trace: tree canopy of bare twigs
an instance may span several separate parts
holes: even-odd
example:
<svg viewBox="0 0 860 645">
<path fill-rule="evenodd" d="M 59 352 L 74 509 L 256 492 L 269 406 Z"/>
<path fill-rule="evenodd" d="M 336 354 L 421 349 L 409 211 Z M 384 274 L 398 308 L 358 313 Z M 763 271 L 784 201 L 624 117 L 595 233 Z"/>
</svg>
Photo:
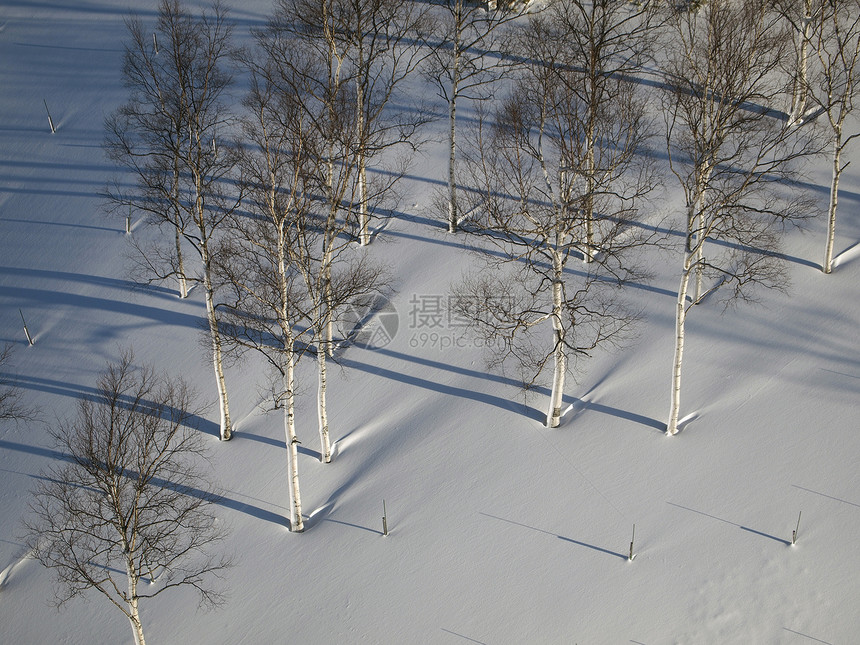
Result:
<svg viewBox="0 0 860 645">
<path fill-rule="evenodd" d="M 0 348 L 0 371 L 0 392 L 0 421 L 15 421 L 32 420 L 36 415 L 36 411 L 24 403 L 23 395 L 20 389 L 15 383 L 14 377 L 5 371 L 9 366 L 11 362 L 13 347 L 10 343 Z"/>
<path fill-rule="evenodd" d="M 406 82 L 416 71 L 424 56 L 420 36 L 426 11 L 421 3 L 392 0 L 279 0 L 267 31 L 272 36 L 278 34 L 315 57 L 317 77 L 306 79 L 317 86 L 312 96 L 328 105 L 326 117 L 332 123 L 347 114 L 351 139 L 347 149 L 332 148 L 332 153 L 342 153 L 331 160 L 350 187 L 346 200 L 336 205 L 353 224 L 355 237 L 361 245 L 370 244 L 372 237 L 370 224 L 374 206 L 391 200 L 394 196 L 394 186 L 405 172 L 408 155 L 419 143 L 416 138 L 418 131 L 428 120 L 423 107 L 404 91 Z M 368 177 L 368 165 L 374 162 L 388 164 L 378 167 L 373 180 Z M 392 110 L 394 98 L 403 104 Z"/>
<path fill-rule="evenodd" d="M 36 559 L 53 570 L 57 577 L 56 600 L 58 606 L 93 589 L 98 590 L 130 620 L 136 643 L 145 643 L 139 611 L 139 601 L 181 586 L 192 586 L 206 605 L 219 605 L 225 598 L 213 583 L 230 564 L 230 558 L 217 552 L 225 533 L 211 507 L 216 498 L 200 467 L 206 454 L 203 435 L 194 427 L 200 411 L 196 406 L 194 392 L 180 380 L 157 373 L 150 367 L 134 367 L 132 354 L 128 351 L 100 377 L 94 397 L 80 400 L 76 417 L 59 423 L 52 432 L 56 447 L 66 459 L 45 472 L 33 494 L 30 512 L 25 521 L 27 544 Z"/>
<path fill-rule="evenodd" d="M 499 8 L 488 7 L 483 3 L 464 0 L 442 0 L 431 11 L 434 27 L 430 32 L 431 43 L 426 74 L 437 89 L 439 96 L 448 104 L 448 178 L 447 217 L 449 232 L 456 232 L 460 223 L 460 215 L 457 203 L 457 131 L 456 124 L 458 101 L 489 99 L 493 93 L 492 88 L 502 74 L 514 66 L 513 58 L 503 55 L 510 50 L 511 34 L 505 27 L 522 15 L 526 3 L 511 3 L 515 6 Z"/>
<path fill-rule="evenodd" d="M 811 149 L 809 139 L 770 108 L 778 104 L 781 90 L 778 69 L 786 50 L 785 32 L 779 17 L 769 12 L 765 2 L 736 3 L 725 0 L 710 1 L 697 13 L 673 13 L 667 51 L 664 109 L 670 169 L 682 188 L 685 200 L 683 262 L 676 306 L 676 336 L 668 435 L 677 433 L 685 321 L 692 306 L 703 301 L 706 296 L 720 289 L 728 301 L 754 298 L 753 286 L 780 288 L 787 283 L 778 251 L 783 225 L 810 215 L 809 199 L 793 188 L 802 161 Z"/>
<path fill-rule="evenodd" d="M 241 200 L 231 179 L 236 160 L 231 146 L 227 144 L 232 119 L 226 107 L 225 93 L 232 81 L 229 69 L 231 30 L 224 8 L 216 2 L 210 11 L 194 16 L 177 0 L 160 0 L 155 34 L 161 38 L 153 40 L 140 18 L 128 19 L 129 42 L 126 46 L 122 73 L 129 92 L 129 101 L 106 119 L 105 149 L 109 157 L 133 176 L 135 183 L 129 190 L 118 180 L 105 192 L 113 210 L 142 212 L 147 222 L 169 232 L 167 238 L 151 246 L 131 237 L 139 270 L 149 280 L 179 279 L 180 297 L 188 296 L 187 282 L 202 282 L 221 415 L 220 432 L 222 440 L 230 440 L 232 432 L 215 305 L 215 286 L 212 280 L 212 267 L 222 224 Z M 202 277 L 198 280 L 186 265 L 186 249 L 192 250 L 201 260 Z"/>
<path fill-rule="evenodd" d="M 547 367 L 553 365 L 552 390 L 547 415 L 548 427 L 559 426 L 565 378 L 577 357 L 585 357 L 598 346 L 620 340 L 636 318 L 619 299 L 619 287 L 642 276 L 631 260 L 631 252 L 645 243 L 642 229 L 634 226 L 643 203 L 656 184 L 648 158 L 638 154 L 650 133 L 643 104 L 631 86 L 617 79 L 608 81 L 594 116 L 587 74 L 569 64 L 571 55 L 565 44 L 573 27 L 547 13 L 531 19 L 521 47 L 529 60 L 511 93 L 494 115 L 494 123 L 481 118 L 474 147 L 476 153 L 467 159 L 468 181 L 475 186 L 468 229 L 501 252 L 485 257 L 490 270 L 475 272 L 456 292 L 457 309 L 499 349 L 495 359 L 502 364 L 510 359 L 521 369 L 526 383 L 533 386 Z M 584 261 L 576 268 L 570 266 L 571 259 Z"/>
</svg>

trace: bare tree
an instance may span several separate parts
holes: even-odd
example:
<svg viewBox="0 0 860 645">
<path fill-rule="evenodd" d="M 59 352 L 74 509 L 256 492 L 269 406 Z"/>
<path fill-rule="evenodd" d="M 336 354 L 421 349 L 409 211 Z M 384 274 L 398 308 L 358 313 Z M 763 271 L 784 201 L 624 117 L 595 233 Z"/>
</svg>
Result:
<svg viewBox="0 0 860 645">
<path fill-rule="evenodd" d="M 298 440 L 295 421 L 296 365 L 315 340 L 319 372 L 318 405 L 322 462 L 332 460 L 326 408 L 326 335 L 328 323 L 345 301 L 373 290 L 371 274 L 364 271 L 368 261 L 347 240 L 333 252 L 327 224 L 330 217 L 328 202 L 315 191 L 327 173 L 329 144 L 317 128 L 317 121 L 307 112 L 314 99 L 304 93 L 299 79 L 308 77 L 308 69 L 294 66 L 283 68 L 265 58 L 260 65 L 251 60 L 252 89 L 245 102 L 249 112 L 243 127 L 249 144 L 242 161 L 243 181 L 246 185 L 246 216 L 234 218 L 229 253 L 224 255 L 220 272 L 233 295 L 225 314 L 229 340 L 238 350 L 253 350 L 263 355 L 279 376 L 280 383 L 274 386 L 274 403 L 284 411 L 290 495 L 290 529 L 295 532 L 303 531 L 298 468 Z M 346 250 L 355 250 L 355 262 L 346 261 Z"/>
<path fill-rule="evenodd" d="M 312 47 L 320 54 L 320 63 L 325 62 L 328 74 L 322 78 L 331 89 L 349 89 L 353 94 L 354 107 L 353 113 L 354 140 L 347 153 L 355 159 L 347 163 L 355 166 L 355 201 L 348 206 L 356 209 L 356 236 L 362 246 L 369 244 L 372 239 L 370 225 L 373 205 L 391 197 L 394 185 L 405 171 L 404 160 L 400 160 L 375 182 L 368 181 L 368 164 L 384 155 L 390 161 L 398 149 L 414 149 L 417 144 L 415 137 L 418 130 L 428 119 L 420 105 L 404 93 L 404 83 L 416 70 L 423 58 L 420 35 L 425 12 L 419 3 L 390 0 L 280 0 L 275 14 L 280 25 L 299 39 L 319 41 Z M 390 110 L 390 104 L 395 97 L 410 106 L 406 109 Z M 328 92 L 328 100 L 340 95 Z"/>
<path fill-rule="evenodd" d="M 826 116 L 832 143 L 832 177 L 828 213 L 827 233 L 823 271 L 828 274 L 832 271 L 836 224 L 839 182 L 842 174 L 850 162 L 843 162 L 843 154 L 851 143 L 859 136 L 860 132 L 846 132 L 846 119 L 855 111 L 855 101 L 860 93 L 860 2 L 855 0 L 828 3 L 818 14 L 819 19 L 815 27 L 814 50 L 818 65 L 818 72 L 814 77 L 812 97 Z"/>
<path fill-rule="evenodd" d="M 790 58 L 791 64 L 790 74 L 791 78 L 791 103 L 788 119 L 790 123 L 798 124 L 802 122 L 806 113 L 808 104 L 810 49 L 812 45 L 813 29 L 825 4 L 822 0 L 775 0 L 774 7 L 778 13 L 789 26 L 791 32 L 794 51 Z"/>
<path fill-rule="evenodd" d="M 563 69 L 564 73 L 556 76 L 576 98 L 580 139 L 570 142 L 577 147 L 576 179 L 584 182 L 583 194 L 587 196 L 583 204 L 586 235 L 585 262 L 591 262 L 598 247 L 594 227 L 594 205 L 590 198 L 603 191 L 601 174 L 617 172 L 614 156 L 608 156 L 611 146 L 603 138 L 608 133 L 603 121 L 637 126 L 642 123 L 641 107 L 625 121 L 618 118 L 613 112 L 626 108 L 635 98 L 635 78 L 648 58 L 654 35 L 657 14 L 651 2 L 631 3 L 625 0 L 565 0 L 552 4 L 543 16 L 532 19 L 532 30 L 539 33 L 527 39 L 526 54 L 538 60 L 551 61 L 554 68 Z"/>
<path fill-rule="evenodd" d="M 325 40 L 284 39 L 279 23 L 273 20 L 268 29 L 257 32 L 258 52 L 244 57 L 252 75 L 252 90 L 245 102 L 249 115 L 245 122 L 245 134 L 250 144 L 242 163 L 250 208 L 266 220 L 266 225 L 285 226 L 295 231 L 282 249 L 290 270 L 299 272 L 309 306 L 302 312 L 313 334 L 319 378 L 318 409 L 322 462 L 330 462 L 331 454 L 326 400 L 327 358 L 334 346 L 333 327 L 343 307 L 377 293 L 386 281 L 383 270 L 351 248 L 351 220 L 341 212 L 345 196 L 352 194 L 350 177 L 355 157 L 349 153 L 356 135 L 348 126 L 355 118 L 355 105 L 333 71 L 334 60 L 319 55 L 332 50 L 318 48 Z M 242 239 L 249 240 L 256 234 L 242 217 L 236 221 Z M 285 202 L 287 193 L 297 200 L 291 214 Z M 272 245 L 272 253 L 282 253 Z"/>
<path fill-rule="evenodd" d="M 566 54 L 553 44 L 564 43 L 567 26 L 544 16 L 531 21 L 523 42 L 530 61 L 512 93 L 496 113 L 494 125 L 481 124 L 474 147 L 480 153 L 468 159 L 469 180 L 476 188 L 468 231 L 482 236 L 501 253 L 486 256 L 490 269 L 471 276 L 456 293 L 456 311 L 469 318 L 498 350 L 496 361 L 514 360 L 531 386 L 552 363 L 552 389 L 546 421 L 548 427 L 559 426 L 566 377 L 576 359 L 584 357 L 601 344 L 619 341 L 636 318 L 622 304 L 617 291 L 627 282 L 642 277 L 630 261 L 629 254 L 646 241 L 634 224 L 641 204 L 655 185 L 648 161 L 638 153 L 649 133 L 643 105 L 627 85 L 616 85 L 592 131 L 594 148 L 583 144 L 589 129 L 588 108 L 579 91 L 585 77 L 567 64 Z M 589 256 L 593 258 L 584 271 L 569 269 L 569 259 Z M 549 339 L 541 329 L 551 327 Z"/>
<path fill-rule="evenodd" d="M 240 200 L 229 181 L 235 165 L 235 156 L 228 145 L 219 145 L 219 138 L 229 133 L 231 119 L 225 107 L 225 93 L 232 80 L 225 67 L 230 53 L 231 30 L 223 7 L 216 3 L 210 12 L 194 17 L 176 0 L 160 0 L 156 31 L 161 37 L 160 51 L 156 52 L 140 19 L 127 20 L 130 39 L 124 58 L 123 75 L 131 99 L 106 120 L 105 147 L 109 157 L 131 173 L 137 184 L 126 192 L 118 182 L 106 191 L 113 208 L 130 208 L 144 213 L 150 223 L 171 230 L 170 241 L 166 248 L 142 246 L 134 239 L 141 268 L 154 280 L 178 277 L 181 297 L 187 296 L 187 281 L 197 281 L 187 273 L 184 245 L 200 257 L 210 340 L 220 408 L 220 439 L 230 440 L 232 432 L 212 278 L 212 266 L 221 226 Z"/>
<path fill-rule="evenodd" d="M 19 421 L 35 419 L 36 411 L 24 403 L 21 390 L 15 383 L 14 377 L 5 372 L 0 372 L 0 421 L 9 420 Z M 8 367 L 11 361 L 13 347 L 10 343 L 0 348 L 0 370 Z"/>
<path fill-rule="evenodd" d="M 411 9 L 402 14 L 391 6 L 364 5 L 338 0 L 279 0 L 274 13 L 266 27 L 256 32 L 257 43 L 268 59 L 268 74 L 279 84 L 301 94 L 306 129 L 316 144 L 311 152 L 318 170 L 307 174 L 305 181 L 325 199 L 326 214 L 319 226 L 323 231 L 320 261 L 323 278 L 323 309 L 325 337 L 316 343 L 331 356 L 334 346 L 335 308 L 332 272 L 336 257 L 344 251 L 345 243 L 354 238 L 356 228 L 366 233 L 365 242 L 369 241 L 368 218 L 356 218 L 356 206 L 366 214 L 395 198 L 395 184 L 405 171 L 405 160 L 386 153 L 387 167 L 370 181 L 367 176 L 367 160 L 385 151 L 392 154 L 399 145 L 413 146 L 411 138 L 426 118 L 421 112 L 392 116 L 385 108 L 417 64 L 415 47 L 402 43 L 409 31 L 401 18 L 411 16 Z M 377 53 L 359 70 L 355 61 L 356 34 L 351 34 L 352 22 L 360 12 L 362 21 L 369 20 L 362 12 L 375 11 L 377 20 L 383 11 L 395 11 L 396 16 L 382 21 L 372 28 L 381 30 L 367 35 L 368 41 L 357 39 Z M 361 91 L 356 87 L 362 83 L 371 83 L 372 91 Z M 367 99 L 363 105 L 356 102 L 358 93 Z M 373 146 L 366 145 L 372 138 Z"/>
<path fill-rule="evenodd" d="M 80 401 L 76 418 L 59 424 L 52 432 L 56 447 L 65 454 L 66 462 L 47 471 L 34 491 L 29 516 L 25 519 L 26 541 L 35 558 L 57 575 L 56 601 L 58 606 L 95 588 L 129 619 L 137 645 L 145 644 L 138 602 L 180 586 L 191 586 L 199 592 L 202 604 L 219 605 L 225 598 L 211 583 L 230 565 L 230 558 L 214 552 L 225 534 L 210 506 L 217 499 L 198 467 L 205 456 L 203 437 L 194 426 L 200 410 L 195 407 L 195 394 L 180 380 L 157 373 L 150 367 L 135 368 L 130 351 L 115 364 L 111 364 L 99 380 L 97 395 Z"/>
<path fill-rule="evenodd" d="M 810 149 L 798 130 L 769 111 L 769 106 L 777 104 L 779 95 L 778 65 L 785 52 L 785 35 L 778 18 L 767 11 L 766 2 L 733 3 L 727 0 L 711 0 L 697 14 L 673 14 L 671 39 L 667 44 L 665 111 L 670 169 L 678 180 L 685 196 L 685 241 L 676 309 L 676 328 L 668 435 L 678 433 L 685 323 L 692 306 L 702 302 L 708 294 L 723 288 L 727 299 L 751 299 L 750 288 L 756 285 L 778 288 L 786 284 L 778 250 L 781 224 L 807 215 L 808 202 L 789 187 L 799 162 Z"/>
<path fill-rule="evenodd" d="M 427 75 L 437 88 L 439 95 L 448 105 L 448 183 L 447 216 L 449 233 L 456 232 L 461 221 L 457 202 L 456 162 L 457 158 L 456 123 L 458 102 L 462 100 L 482 100 L 492 97 L 492 86 L 503 72 L 513 67 L 512 59 L 503 55 L 509 48 L 510 33 L 503 28 L 522 14 L 528 3 L 520 3 L 501 9 L 487 7 L 482 3 L 465 0 L 442 0 L 431 16 L 440 17 L 431 33 L 436 42 L 431 45 Z"/>
</svg>

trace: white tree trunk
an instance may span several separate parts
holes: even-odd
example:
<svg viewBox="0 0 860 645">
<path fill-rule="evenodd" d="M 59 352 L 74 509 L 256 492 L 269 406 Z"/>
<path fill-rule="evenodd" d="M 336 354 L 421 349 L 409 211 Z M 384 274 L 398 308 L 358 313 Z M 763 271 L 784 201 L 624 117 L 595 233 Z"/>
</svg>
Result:
<svg viewBox="0 0 860 645">
<path fill-rule="evenodd" d="M 356 125 L 358 146 L 358 178 L 359 200 L 359 241 L 362 246 L 370 244 L 366 167 L 366 143 L 365 100 L 363 79 L 359 78 L 356 83 L 357 119 Z M 363 56 L 359 49 L 359 69 L 363 70 Z"/>
<path fill-rule="evenodd" d="M 214 303 L 214 290 L 211 279 L 211 261 L 208 254 L 208 247 L 204 242 L 202 249 L 204 268 L 204 285 L 207 316 L 213 353 L 213 364 L 219 398 L 220 424 L 219 429 L 220 440 L 229 441 L 232 436 L 232 427 L 230 418 L 226 385 L 223 368 L 222 347 Z"/>
<path fill-rule="evenodd" d="M 295 359 L 295 354 L 291 345 L 287 350 L 287 364 L 284 376 L 284 392 L 286 400 L 284 405 L 286 442 L 288 451 L 288 474 L 290 501 L 290 530 L 295 533 L 304 531 L 299 483 L 298 460 L 298 440 L 295 430 L 295 412 L 294 408 L 295 394 L 295 381 L 294 377 Z"/>
<path fill-rule="evenodd" d="M 805 14 L 802 20 L 802 29 L 795 33 L 795 38 L 799 40 L 799 53 L 793 86 L 792 103 L 789 118 L 789 123 L 797 123 L 802 117 L 805 111 L 807 99 L 808 74 L 809 45 L 812 27 L 812 0 L 805 0 Z"/>
<path fill-rule="evenodd" d="M 825 255 L 823 266 L 823 272 L 827 274 L 831 273 L 832 269 L 833 253 L 835 241 L 835 234 L 837 210 L 838 198 L 838 185 L 842 170 L 841 165 L 841 128 L 834 133 L 834 144 L 832 176 L 829 205 Z"/>
<path fill-rule="evenodd" d="M 587 264 L 593 262 L 595 254 L 594 212 L 595 174 L 595 152 L 594 127 L 590 124 L 587 136 L 586 173 L 587 190 L 585 211 L 586 227 L 586 246 L 584 259 Z"/>
<path fill-rule="evenodd" d="M 179 288 L 180 298 L 184 299 L 188 297 L 188 292 L 186 274 L 184 264 L 184 258 L 181 247 L 181 236 L 179 228 L 175 227 L 175 248 L 177 257 L 178 284 Z"/>
<path fill-rule="evenodd" d="M 325 346 L 329 356 L 333 356 L 334 320 L 332 309 L 333 296 L 332 292 L 331 265 L 332 248 L 334 240 L 338 206 L 334 191 L 334 170 L 333 153 L 330 146 L 327 167 L 327 188 L 329 192 L 329 210 L 324 240 L 324 245 L 321 271 L 323 275 L 323 292 L 324 296 L 323 313 L 326 318 L 325 325 Z"/>
<path fill-rule="evenodd" d="M 692 226 L 689 237 L 692 247 L 688 243 L 688 250 L 694 250 L 693 266 L 695 267 L 695 287 L 693 303 L 698 304 L 702 296 L 703 290 L 704 262 L 704 243 L 705 225 L 703 212 L 705 207 L 705 198 L 706 190 L 712 171 L 709 165 L 705 165 L 697 174 L 696 197 L 694 201 L 692 215 L 690 219 Z"/>
<path fill-rule="evenodd" d="M 675 345 L 672 372 L 671 399 L 669 418 L 667 425 L 667 435 L 672 436 L 678 432 L 678 425 L 680 406 L 681 380 L 681 371 L 685 338 L 686 302 L 693 259 L 689 251 L 685 255 L 684 269 L 680 283 L 676 305 L 675 328 Z"/>
<path fill-rule="evenodd" d="M 456 114 L 456 99 L 453 93 L 449 105 L 449 157 L 448 180 L 449 197 L 448 202 L 448 232 L 453 233 L 457 231 L 459 222 L 459 217 L 456 196 L 457 187 L 456 182 L 456 138 L 455 134 Z"/>
<path fill-rule="evenodd" d="M 359 239 L 361 247 L 369 245 L 371 241 L 367 192 L 366 157 L 364 150 L 359 150 Z"/>
<path fill-rule="evenodd" d="M 554 349 L 554 369 L 553 384 L 547 417 L 546 425 L 550 428 L 558 427 L 560 423 L 562 402 L 567 368 L 567 355 L 563 335 L 563 327 L 561 319 L 562 311 L 562 285 L 558 279 L 553 286 L 553 339 L 555 344 Z"/>
<path fill-rule="evenodd" d="M 704 263 L 704 240 L 697 239 L 695 249 L 695 289 L 693 301 L 697 305 L 702 297 L 703 289 Z M 697 226 L 701 226 L 701 213 L 697 217 Z"/>
<path fill-rule="evenodd" d="M 321 448 L 321 461 L 324 463 L 331 463 L 331 447 L 327 416 L 326 392 L 327 376 L 326 353 L 325 343 L 318 341 L 317 354 L 319 378 L 318 393 L 318 411 L 319 429 Z"/>
<path fill-rule="evenodd" d="M 449 225 L 448 230 L 450 234 L 457 231 L 459 217 L 456 198 L 456 107 L 456 103 L 459 90 L 461 55 L 460 47 L 461 23 L 460 17 L 462 8 L 459 0 L 455 8 L 455 37 L 452 55 L 452 83 L 449 104 L 449 164 L 448 173 L 449 193 L 448 214 Z"/>
<path fill-rule="evenodd" d="M 138 598 L 136 593 L 137 577 L 131 556 L 126 555 L 126 562 L 127 576 L 128 586 L 127 613 L 131 626 L 133 632 L 135 645 L 145 645 L 145 641 L 138 609 Z"/>
</svg>

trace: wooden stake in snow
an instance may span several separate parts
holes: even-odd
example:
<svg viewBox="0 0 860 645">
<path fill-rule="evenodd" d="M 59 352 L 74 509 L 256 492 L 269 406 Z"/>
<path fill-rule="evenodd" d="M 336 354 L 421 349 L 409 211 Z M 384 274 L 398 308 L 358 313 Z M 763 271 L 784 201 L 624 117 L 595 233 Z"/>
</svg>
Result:
<svg viewBox="0 0 860 645">
<path fill-rule="evenodd" d="M 632 561 L 634 558 L 633 547 L 634 549 L 635 531 L 635 524 L 633 524 L 633 531 L 631 541 L 629 546 L 629 550 L 628 561 Z"/>
<path fill-rule="evenodd" d="M 50 129 L 52 134 L 56 132 L 56 129 L 49 110 L 45 99 L 43 99 L 43 102 L 45 106 L 49 122 Z"/>
<path fill-rule="evenodd" d="M 129 208 L 129 213 L 126 217 L 126 234 L 130 234 L 131 232 L 131 208 Z"/>
<path fill-rule="evenodd" d="M 383 535 L 386 536 L 388 535 L 387 514 L 386 509 L 385 500 L 383 500 L 383 515 L 382 519 L 383 525 Z"/>
<path fill-rule="evenodd" d="M 793 532 L 792 535 L 792 545 L 795 545 L 799 529 L 800 520 L 801 520 L 802 511 L 800 511 L 798 517 L 796 528 Z"/>
<path fill-rule="evenodd" d="M 34 342 L 29 332 L 21 309 L 19 309 L 19 314 L 21 315 L 23 326 L 24 331 L 30 346 L 34 346 Z"/>
</svg>

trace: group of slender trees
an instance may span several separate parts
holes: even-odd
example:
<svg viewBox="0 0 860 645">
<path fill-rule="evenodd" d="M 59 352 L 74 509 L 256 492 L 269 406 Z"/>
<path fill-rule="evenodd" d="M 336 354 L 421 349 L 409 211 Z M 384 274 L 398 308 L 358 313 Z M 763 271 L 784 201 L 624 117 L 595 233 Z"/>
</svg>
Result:
<svg viewBox="0 0 860 645">
<path fill-rule="evenodd" d="M 148 280 L 176 279 L 183 298 L 190 283 L 202 283 L 221 413 L 221 439 L 232 436 L 222 354 L 226 349 L 259 351 L 278 374 L 272 400 L 282 409 L 290 458 L 291 528 L 302 531 L 294 409 L 296 361 L 310 350 L 318 366 L 318 408 L 321 461 L 332 460 L 326 402 L 326 364 L 337 342 L 338 313 L 387 289 L 386 271 L 360 250 L 372 241 L 371 216 L 390 203 L 429 114 L 420 102 L 406 100 L 423 75 L 448 105 L 448 188 L 442 202 L 448 230 L 481 237 L 498 251 L 484 256 L 491 269 L 474 272 L 456 289 L 455 305 L 477 331 L 496 340 L 495 363 L 514 362 L 528 387 L 552 373 L 546 424 L 559 426 L 566 377 L 593 348 L 622 339 L 636 317 L 618 296 L 625 284 L 645 278 L 636 251 L 656 242 L 653 197 L 662 179 L 653 154 L 662 133 L 668 169 L 684 198 L 668 435 L 678 432 L 685 322 L 693 307 L 718 290 L 729 300 L 752 297 L 751 286 L 784 284 L 778 249 L 782 226 L 814 215 L 814 206 L 795 181 L 808 158 L 828 136 L 833 146 L 833 179 L 824 272 L 831 270 L 841 154 L 856 135 L 843 130 L 853 108 L 860 37 L 855 0 L 710 1 L 685 9 L 659 2 L 560 0 L 499 6 L 456 0 L 428 4 L 387 0 L 278 0 L 266 26 L 253 31 L 253 45 L 236 52 L 225 10 L 218 4 L 195 18 L 176 0 L 162 0 L 153 37 L 138 19 L 131 19 L 123 72 L 130 99 L 107 120 L 106 148 L 110 157 L 137 179 L 130 190 L 118 182 L 107 193 L 113 207 L 142 213 L 166 234 L 151 247 L 138 244 L 137 262 Z M 458 135 L 457 106 L 464 99 L 476 110 L 476 124 Z M 231 85 L 235 73 L 247 76 L 249 87 L 237 111 Z M 188 252 L 200 257 L 200 270 L 188 268 Z"/>
<path fill-rule="evenodd" d="M 637 318 L 620 297 L 625 285 L 647 278 L 642 254 L 657 244 L 677 251 L 679 275 L 667 435 L 678 433 L 686 316 L 716 291 L 729 300 L 754 298 L 751 287 L 785 285 L 778 247 L 784 226 L 816 215 L 815 206 L 796 180 L 813 154 L 830 145 L 833 171 L 823 272 L 832 271 L 838 187 L 846 148 L 858 134 L 848 128 L 860 69 L 860 0 L 708 0 L 686 9 L 656 1 L 556 0 L 541 3 L 405 2 L 394 0 L 277 0 L 267 25 L 253 31 L 252 45 L 236 50 L 226 9 L 218 3 L 195 16 L 177 0 L 160 0 L 155 29 L 131 17 L 122 71 L 129 100 L 106 119 L 105 150 L 127 176 L 105 190 L 110 208 L 127 216 L 143 216 L 159 235 L 132 239 L 137 274 L 146 281 L 175 280 L 180 298 L 202 287 L 224 442 L 233 435 L 223 363 L 225 352 L 257 351 L 273 369 L 272 403 L 283 410 L 287 449 L 291 531 L 303 531 L 295 410 L 297 361 L 306 354 L 316 360 L 320 461 L 333 459 L 326 390 L 328 361 L 350 332 L 341 328 L 342 312 L 390 290 L 390 275 L 364 249 L 374 238 L 373 218 L 389 208 L 430 115 L 416 88 L 429 81 L 447 107 L 447 186 L 437 209 L 451 234 L 474 236 L 485 263 L 455 287 L 454 307 L 497 351 L 490 363 L 516 365 L 527 387 L 551 382 L 545 425 L 560 425 L 566 377 L 597 347 L 622 340 Z M 180 565 L 189 555 L 204 554 L 223 537 L 207 507 L 216 500 L 199 471 L 182 466 L 203 450 L 187 431 L 198 415 L 186 384 L 133 365 L 128 353 L 104 374 L 95 399 L 82 402 L 76 419 L 59 427 L 53 437 L 72 458 L 37 490 L 30 525 L 32 551 L 66 584 L 60 601 L 95 586 L 126 614 L 140 644 L 144 639 L 137 607 L 143 577 L 199 587 L 205 599 L 218 601 L 202 581 L 230 564 L 209 554 L 191 568 Z M 664 180 L 683 196 L 678 229 L 667 236 L 654 204 Z M 129 588 L 120 589 L 104 563 L 112 557 L 124 561 Z M 0 417 L 21 409 L 13 391 L 0 400 Z M 477 117 L 465 129 L 456 116 L 464 100 Z M 69 530 L 81 516 L 98 522 Z M 237 99 L 235 77 L 247 82 Z"/>
</svg>

